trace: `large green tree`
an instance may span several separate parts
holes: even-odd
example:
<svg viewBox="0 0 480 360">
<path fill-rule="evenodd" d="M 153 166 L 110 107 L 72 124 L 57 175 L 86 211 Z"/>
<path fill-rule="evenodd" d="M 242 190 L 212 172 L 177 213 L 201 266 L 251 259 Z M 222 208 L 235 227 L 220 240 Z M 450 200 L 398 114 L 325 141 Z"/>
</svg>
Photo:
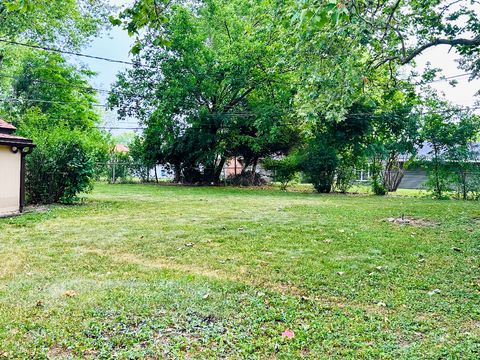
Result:
<svg viewBox="0 0 480 360">
<path fill-rule="evenodd" d="M 87 79 L 93 73 L 70 66 L 63 57 L 54 51 L 44 49 L 49 46 L 65 49 L 79 49 L 89 38 L 98 33 L 105 20 L 108 7 L 103 0 L 32 1 L 28 0 L 0 1 L 0 114 L 8 120 L 16 123 L 19 134 L 32 138 L 37 145 L 33 154 L 27 158 L 27 198 L 33 202 L 73 202 L 78 198 L 78 194 L 89 189 L 94 177 L 96 162 L 106 157 L 106 143 L 103 134 L 95 127 L 101 120 L 95 107 L 97 103 L 95 90 L 89 85 Z"/>
<path fill-rule="evenodd" d="M 293 103 L 295 92 L 295 71 L 285 60 L 281 40 L 282 23 L 275 8 L 267 1 L 233 1 L 211 0 L 198 7 L 175 5 L 166 14 L 170 20 L 162 26 L 162 34 L 169 43 L 168 48 L 150 43 L 148 35 L 138 57 L 142 64 L 120 76 L 113 90 L 110 100 L 112 105 L 118 107 L 120 115 L 135 115 L 149 126 L 163 131 L 152 131 L 161 137 L 159 142 L 164 149 L 163 154 L 176 154 L 166 161 L 177 167 L 184 165 L 202 170 L 204 181 L 218 182 L 221 170 L 228 156 L 242 155 L 247 165 L 255 165 L 260 157 L 276 152 L 284 151 L 296 142 L 298 132 L 294 131 L 297 124 Z"/>
<path fill-rule="evenodd" d="M 101 0 L 7 0 L 0 0 L 0 34 L 3 39 L 12 40 L 20 39 L 38 41 L 45 43 L 60 43 L 64 46 L 80 46 L 88 36 L 95 35 L 105 22 L 108 13 L 111 9 L 107 1 Z"/>
</svg>

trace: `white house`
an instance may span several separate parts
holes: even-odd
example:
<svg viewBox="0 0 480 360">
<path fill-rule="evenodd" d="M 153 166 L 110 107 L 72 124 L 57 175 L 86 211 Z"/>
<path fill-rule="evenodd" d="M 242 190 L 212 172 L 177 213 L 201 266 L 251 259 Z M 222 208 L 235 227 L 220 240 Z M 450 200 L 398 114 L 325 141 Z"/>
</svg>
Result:
<svg viewBox="0 0 480 360">
<path fill-rule="evenodd" d="M 13 134 L 16 128 L 10 124 L 0 119 L 0 216 L 4 216 L 13 215 L 23 211 L 25 200 L 25 156 L 31 152 L 35 146 L 31 140 L 21 137 L 16 136 Z"/>
</svg>

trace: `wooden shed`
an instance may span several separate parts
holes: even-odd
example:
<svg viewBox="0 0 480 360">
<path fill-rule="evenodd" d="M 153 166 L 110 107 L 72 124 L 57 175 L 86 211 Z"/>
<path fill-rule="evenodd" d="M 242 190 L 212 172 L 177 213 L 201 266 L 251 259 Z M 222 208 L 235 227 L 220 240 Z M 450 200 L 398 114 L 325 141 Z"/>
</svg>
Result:
<svg viewBox="0 0 480 360">
<path fill-rule="evenodd" d="M 0 216 L 4 216 L 13 215 L 23 211 L 25 203 L 25 156 L 31 152 L 35 146 L 31 140 L 14 135 L 16 128 L 12 125 L 0 119 Z"/>
</svg>

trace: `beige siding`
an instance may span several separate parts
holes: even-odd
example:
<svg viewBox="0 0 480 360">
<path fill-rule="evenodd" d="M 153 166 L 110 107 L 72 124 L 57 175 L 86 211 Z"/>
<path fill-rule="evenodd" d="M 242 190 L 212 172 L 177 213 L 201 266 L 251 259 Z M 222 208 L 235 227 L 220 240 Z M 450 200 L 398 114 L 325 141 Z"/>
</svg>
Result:
<svg viewBox="0 0 480 360">
<path fill-rule="evenodd" d="M 0 145 L 0 216 L 19 212 L 20 185 L 20 176 L 21 156 L 19 153 L 15 154 L 11 152 L 10 147 Z"/>
</svg>

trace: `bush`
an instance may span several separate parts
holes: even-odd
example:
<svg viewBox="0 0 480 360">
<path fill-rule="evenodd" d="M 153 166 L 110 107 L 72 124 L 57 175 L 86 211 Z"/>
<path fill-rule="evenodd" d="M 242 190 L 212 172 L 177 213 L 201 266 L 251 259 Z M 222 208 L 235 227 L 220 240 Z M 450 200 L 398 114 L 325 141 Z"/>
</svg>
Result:
<svg viewBox="0 0 480 360">
<path fill-rule="evenodd" d="M 280 182 L 282 190 L 286 190 L 289 184 L 297 178 L 298 178 L 299 164 L 298 157 L 291 155 L 279 160 L 270 159 L 266 159 L 263 163 L 265 169 L 274 172 L 273 181 Z"/>
<path fill-rule="evenodd" d="M 349 164 L 344 164 L 346 165 L 339 166 L 336 171 L 335 180 L 335 189 L 342 193 L 346 193 L 350 189 L 353 184 L 355 180 L 355 176 L 356 174 L 354 166 Z"/>
<path fill-rule="evenodd" d="M 335 172 L 337 165 L 337 158 L 335 150 L 324 143 L 320 137 L 310 144 L 305 157 L 302 162 L 302 169 L 309 180 L 318 192 L 323 193 L 327 193 L 331 192 L 334 180 Z"/>
<path fill-rule="evenodd" d="M 78 194 L 89 191 L 95 176 L 95 163 L 106 155 L 106 147 L 102 147 L 102 137 L 92 137 L 79 131 L 62 128 L 50 129 L 52 130 L 28 133 L 37 146 L 32 153 L 26 159 L 26 194 L 28 202 L 46 204 L 58 202 L 70 204 L 78 200 Z"/>
<path fill-rule="evenodd" d="M 372 189 L 375 195 L 382 196 L 386 195 L 388 192 L 387 188 L 383 182 L 379 182 L 378 179 L 374 179 L 372 183 Z"/>
</svg>

